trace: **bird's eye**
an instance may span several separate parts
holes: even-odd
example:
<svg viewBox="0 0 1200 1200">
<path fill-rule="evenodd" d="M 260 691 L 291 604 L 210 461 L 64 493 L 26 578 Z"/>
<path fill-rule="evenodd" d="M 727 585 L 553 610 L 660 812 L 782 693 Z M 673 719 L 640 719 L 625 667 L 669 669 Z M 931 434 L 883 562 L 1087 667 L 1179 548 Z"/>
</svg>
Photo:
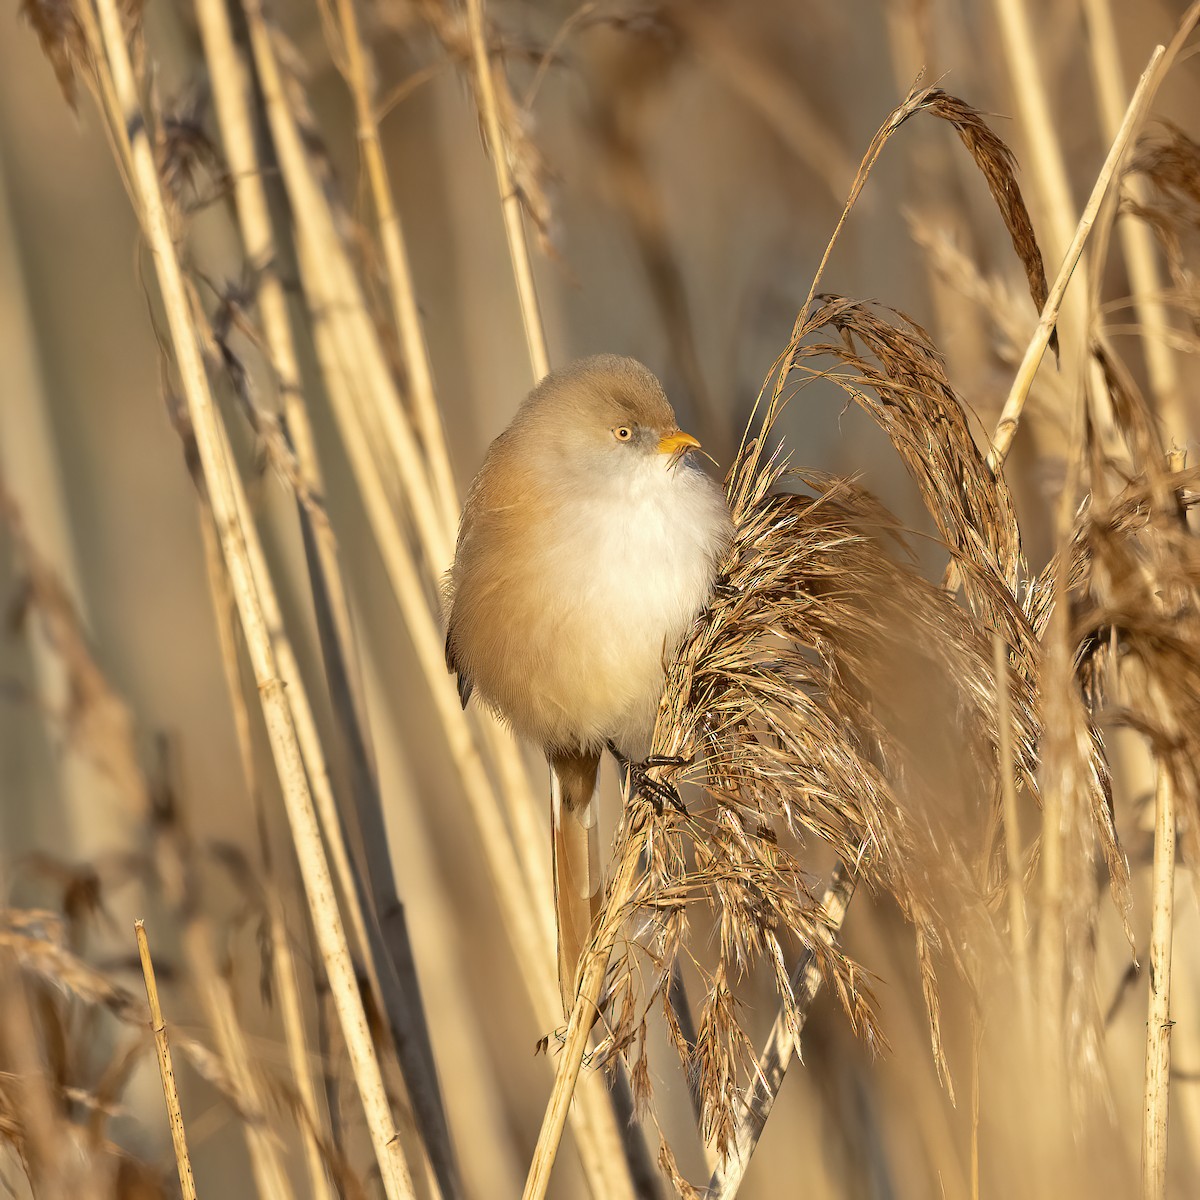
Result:
<svg viewBox="0 0 1200 1200">
<path fill-rule="evenodd" d="M 630 440 L 632 436 L 632 430 L 627 426 L 618 426 L 613 431 L 614 435 L 619 441 L 626 442 Z"/>
</svg>

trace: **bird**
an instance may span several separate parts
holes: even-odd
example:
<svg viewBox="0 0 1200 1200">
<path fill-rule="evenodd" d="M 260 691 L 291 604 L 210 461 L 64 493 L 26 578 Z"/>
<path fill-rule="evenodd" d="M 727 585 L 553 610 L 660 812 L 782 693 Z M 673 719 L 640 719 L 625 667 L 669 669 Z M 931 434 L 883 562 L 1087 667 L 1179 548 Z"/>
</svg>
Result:
<svg viewBox="0 0 1200 1200">
<path fill-rule="evenodd" d="M 542 749 L 550 766 L 553 875 L 558 934 L 558 974 L 564 1009 L 572 1007 L 577 969 L 601 903 L 597 793 L 599 764 L 607 748 L 628 766 L 648 757 L 667 667 L 692 624 L 708 603 L 733 528 L 723 489 L 696 460 L 699 440 L 683 431 L 657 377 L 635 359 L 603 354 L 574 362 L 547 375 L 528 395 L 505 430 L 493 441 L 467 495 L 446 587 L 446 659 L 464 708 L 474 693 L 518 735 Z"/>
</svg>

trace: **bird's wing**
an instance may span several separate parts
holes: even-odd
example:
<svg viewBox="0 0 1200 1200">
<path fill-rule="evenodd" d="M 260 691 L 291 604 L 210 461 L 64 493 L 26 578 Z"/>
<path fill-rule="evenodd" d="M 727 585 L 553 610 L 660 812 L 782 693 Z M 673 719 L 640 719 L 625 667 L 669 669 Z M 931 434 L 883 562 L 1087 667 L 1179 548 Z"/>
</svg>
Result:
<svg viewBox="0 0 1200 1200">
<path fill-rule="evenodd" d="M 553 870 L 558 939 L 558 964 L 561 993 L 565 1011 L 569 1013 L 574 1001 L 579 963 L 600 909 L 602 882 L 599 861 L 598 811 L 596 789 L 600 755 L 568 754 L 551 754 Z"/>
</svg>

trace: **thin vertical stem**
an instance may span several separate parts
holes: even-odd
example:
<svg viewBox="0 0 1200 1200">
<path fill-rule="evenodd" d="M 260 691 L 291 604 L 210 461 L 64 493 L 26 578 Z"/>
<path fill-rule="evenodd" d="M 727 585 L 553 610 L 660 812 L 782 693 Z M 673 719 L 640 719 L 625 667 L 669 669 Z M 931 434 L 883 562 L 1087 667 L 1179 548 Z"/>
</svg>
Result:
<svg viewBox="0 0 1200 1200">
<path fill-rule="evenodd" d="M 549 371 L 549 358 L 523 220 L 520 196 L 516 188 L 508 158 L 508 149 L 499 117 L 497 96 L 486 40 L 483 0 L 467 0 L 467 18 L 480 107 L 491 152 L 533 376 L 539 382 Z"/>
<path fill-rule="evenodd" d="M 1155 801 L 1155 835 L 1153 867 L 1151 938 L 1149 960 L 1149 985 L 1142 1139 L 1142 1200 L 1164 1200 L 1166 1195 L 1171 1023 L 1170 1004 L 1175 856 L 1175 822 L 1172 780 L 1166 764 L 1160 762 Z"/>
<path fill-rule="evenodd" d="M 999 632 L 993 634 L 994 659 L 997 702 L 998 746 L 1007 877 L 1011 951 L 1016 974 L 1022 1018 L 1028 1028 L 1031 996 L 1029 956 L 1029 932 L 1023 885 L 1024 876 L 1020 843 L 1020 830 L 1015 777 L 1015 760 L 1012 733 L 1007 647 Z"/>
<path fill-rule="evenodd" d="M 970 1190 L 971 1200 L 980 1200 L 980 1084 L 982 1041 L 983 1037 L 982 1021 L 979 1013 L 972 1014 L 971 1084 L 971 1127 L 970 1150 Z"/>
<path fill-rule="evenodd" d="M 181 1190 L 184 1200 L 196 1200 L 196 1192 L 187 1144 L 186 1134 L 175 1079 L 169 1042 L 158 993 L 155 974 L 143 919 L 135 921 L 135 933 L 147 995 L 161 1081 L 166 1104 Z"/>
<path fill-rule="evenodd" d="M 287 928 L 282 901 L 274 884 L 269 883 L 267 900 L 272 942 L 272 967 L 291 1071 L 302 1113 L 301 1130 L 311 1191 L 314 1200 L 331 1200 L 332 1196 L 326 1165 L 317 1138 L 321 1117 L 306 1033 L 295 957 Z"/>
<path fill-rule="evenodd" d="M 1143 1200 L 1165 1200 L 1166 1193 L 1172 1023 L 1170 1013 L 1172 966 L 1176 837 L 1174 783 L 1168 761 L 1160 755 L 1155 798 L 1155 834 L 1152 875 L 1152 899 L 1143 1114 L 1141 1178 Z M 1169 469 L 1180 472 L 1186 463 L 1183 451 L 1175 450 L 1168 455 Z M 1160 701 L 1160 721 L 1169 728 L 1168 704 Z"/>
<path fill-rule="evenodd" d="M 244 782 L 255 807 L 266 883 L 266 903 L 273 947 L 271 959 L 294 1083 L 301 1105 L 307 1108 L 311 1124 L 300 1121 L 313 1200 L 330 1200 L 325 1164 L 315 1137 L 319 1116 L 299 1002 L 293 959 L 276 885 L 270 878 L 269 848 L 262 814 L 249 711 L 241 683 L 233 601 L 210 508 L 202 501 L 200 526 L 204 540 L 207 574 Z M 225 1060 L 241 1091 L 258 1101 L 258 1086 L 253 1073 L 247 1070 L 247 1046 L 234 1016 L 232 1003 L 217 963 L 207 927 L 192 919 L 185 932 L 185 944 Z M 247 1121 L 247 1141 L 260 1199 L 276 1196 L 283 1200 L 290 1190 L 277 1159 L 276 1141 L 258 1121 Z"/>
<path fill-rule="evenodd" d="M 551 1097 L 546 1110 L 523 1193 L 523 1200 L 544 1200 L 580 1072 L 589 1035 L 599 1013 L 600 997 L 611 954 L 621 927 L 620 911 L 634 886 L 639 857 L 636 832 L 630 824 L 620 845 L 621 855 L 617 872 L 607 889 L 605 909 L 582 960 L 579 987 L 570 1014 Z"/>
<path fill-rule="evenodd" d="M 1168 438 L 1186 442 L 1189 424 L 1180 389 L 1180 377 L 1169 336 L 1171 329 L 1167 308 L 1161 299 L 1162 281 L 1152 232 L 1145 221 L 1131 218 L 1120 221 L 1118 229 L 1128 270 L 1136 310 L 1142 334 L 1140 341 L 1144 353 L 1147 373 Z M 1122 64 L 1109 0 L 1083 0 L 1094 86 L 1098 96 L 1104 128 L 1109 137 L 1119 122 L 1125 94 Z M 1139 174 L 1129 174 L 1123 184 L 1136 205 L 1143 205 L 1147 198 L 1147 184 Z M 1193 4 L 1181 21 L 1180 30 L 1168 49 L 1168 65 L 1197 16 L 1197 5 Z"/>
<path fill-rule="evenodd" d="M 1015 375 L 992 437 L 986 461 L 994 474 L 1000 471 L 1011 447 L 1031 388 L 1057 325 L 1069 284 L 1132 138 L 1143 122 L 1168 64 L 1164 48 L 1158 45 L 1148 62 L 1108 152 L 1051 287 L 1041 316 Z M 949 591 L 956 591 L 961 581 L 957 563 L 952 561 L 943 582 Z"/>
<path fill-rule="evenodd" d="M 422 438 L 432 483 L 447 529 L 453 533 L 458 521 L 458 502 L 434 389 L 432 369 L 421 323 L 403 230 L 392 195 L 368 82 L 369 72 L 353 0 L 335 0 L 347 57 L 347 77 L 355 107 L 357 135 L 376 213 L 395 324 L 404 355 L 416 423 Z"/>
<path fill-rule="evenodd" d="M 1002 464 L 1011 445 L 1024 404 L 1055 327 L 1071 280 L 1104 200 L 1115 178 L 1133 134 L 1142 124 L 1164 73 L 1165 48 L 1158 45 L 1149 60 L 1113 140 L 1073 235 L 1068 231 L 1063 240 L 1062 264 L 1052 286 L 1041 318 L 1015 377 L 994 434 L 987 462 L 995 470 Z M 1085 289 L 1081 287 L 1077 292 L 1082 296 Z"/>
<path fill-rule="evenodd" d="M 1037 54 L 1025 0 L 993 0 L 999 22 L 1002 47 L 1012 81 L 1012 93 L 1030 151 L 1033 185 L 1040 198 L 1042 212 L 1048 226 L 1048 243 L 1053 258 L 1065 255 L 1071 239 L 1076 210 L 1064 157 Z M 1099 436 L 1111 455 L 1115 449 L 1115 433 L 1110 401 L 1097 365 L 1089 356 L 1084 365 L 1085 386 Z M 1079 267 L 1084 285 L 1068 295 L 1064 307 L 1070 333 L 1078 346 L 1087 338 L 1091 315 L 1086 301 L 1092 290 L 1086 283 L 1090 273 L 1086 262 Z"/>
</svg>

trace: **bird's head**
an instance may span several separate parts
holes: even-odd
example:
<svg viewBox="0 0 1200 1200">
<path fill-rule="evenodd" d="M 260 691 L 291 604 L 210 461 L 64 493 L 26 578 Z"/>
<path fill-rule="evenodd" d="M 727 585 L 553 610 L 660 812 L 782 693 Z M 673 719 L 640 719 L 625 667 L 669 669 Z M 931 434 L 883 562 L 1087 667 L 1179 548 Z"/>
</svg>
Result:
<svg viewBox="0 0 1200 1200">
<path fill-rule="evenodd" d="M 598 469 L 610 475 L 656 468 L 665 470 L 678 464 L 684 455 L 701 445 L 695 437 L 680 430 L 674 412 L 656 376 L 634 359 L 611 355 L 583 359 L 547 376 L 525 401 L 519 421 L 535 430 L 544 443 L 552 447 L 560 466 L 577 470 Z"/>
</svg>

